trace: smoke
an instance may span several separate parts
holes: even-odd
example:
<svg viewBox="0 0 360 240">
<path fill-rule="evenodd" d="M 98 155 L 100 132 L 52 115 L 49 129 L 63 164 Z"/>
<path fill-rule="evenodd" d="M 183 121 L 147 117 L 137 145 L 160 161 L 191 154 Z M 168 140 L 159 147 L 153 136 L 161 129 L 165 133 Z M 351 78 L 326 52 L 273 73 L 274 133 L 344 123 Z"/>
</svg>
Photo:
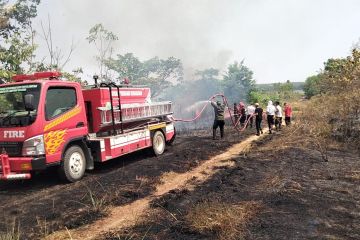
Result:
<svg viewBox="0 0 360 240">
<path fill-rule="evenodd" d="M 181 122 L 183 121 L 176 122 L 176 129 L 182 131 L 194 129 L 205 129 L 210 127 L 214 119 L 214 112 L 210 104 L 210 101 L 198 101 L 188 106 L 183 102 L 177 101 L 174 106 L 175 118 L 182 120 L 190 120 L 194 119 L 194 122 Z"/>
<path fill-rule="evenodd" d="M 360 5 L 357 0 L 320 0 L 316 1 L 308 0 L 285 0 L 273 1 L 259 0 L 255 1 L 245 0 L 198 0 L 194 1 L 184 0 L 158 0 L 154 1 L 142 0 L 54 0 L 50 1 L 42 1 L 35 24 L 36 29 L 40 31 L 39 20 L 46 20 L 49 13 L 53 23 L 55 44 L 64 49 L 68 47 L 73 37 L 78 46 L 67 68 L 83 67 L 86 72 L 93 73 L 97 68 L 94 57 L 96 50 L 85 41 L 89 28 L 98 23 L 103 23 L 105 27 L 117 34 L 119 38 L 114 52 L 121 53 L 132 52 L 143 60 L 156 56 L 163 58 L 173 56 L 181 59 L 184 64 L 185 78 L 191 78 L 191 74 L 194 70 L 212 67 L 223 70 L 230 61 L 246 59 L 247 65 L 254 71 L 257 82 L 282 82 L 288 79 L 292 81 L 304 81 L 308 75 L 315 75 L 327 58 L 344 56 L 348 54 L 349 48 L 359 37 Z M 40 43 L 41 51 L 45 55 L 44 44 Z"/>
<path fill-rule="evenodd" d="M 197 70 L 211 67 L 225 70 L 226 65 L 232 60 L 233 54 L 230 47 L 222 46 L 213 39 L 217 39 L 224 22 L 228 17 L 222 14 L 227 6 L 220 1 L 209 0 L 191 1 L 170 1 L 166 0 L 148 1 L 131 0 L 119 1 L 115 0 L 99 1 L 80 0 L 76 1 L 64 0 L 66 1 L 56 0 L 41 3 L 38 17 L 35 21 L 35 26 L 40 32 L 40 21 L 46 21 L 49 13 L 51 19 L 55 44 L 61 48 L 66 49 L 73 39 L 77 42 L 77 47 L 67 68 L 82 67 L 90 75 L 98 69 L 94 57 L 96 53 L 94 47 L 88 44 L 85 39 L 90 28 L 97 23 L 101 23 L 109 30 L 115 33 L 119 38 L 114 47 L 114 54 L 132 52 L 142 60 L 158 56 L 162 58 L 173 56 L 182 60 L 184 67 L 184 79 L 188 80 L 193 77 L 193 73 Z M 39 55 L 46 55 L 46 48 L 40 43 Z"/>
<path fill-rule="evenodd" d="M 204 105 L 210 102 L 211 101 L 205 100 L 204 101 L 200 101 L 196 102 L 190 106 L 186 108 L 185 107 L 185 111 L 189 112 L 190 111 L 199 111 L 203 105 Z"/>
<path fill-rule="evenodd" d="M 115 33 L 119 38 L 114 47 L 115 53 L 123 54 L 129 52 L 143 60 L 157 56 L 161 58 L 175 57 L 182 60 L 184 67 L 184 79 L 194 84 L 183 97 L 166 96 L 166 100 L 174 100 L 177 117 L 193 117 L 201 103 L 219 90 L 216 86 L 207 81 L 198 86 L 193 75 L 195 71 L 212 67 L 220 70 L 219 79 L 230 62 L 246 59 L 246 64 L 254 73 L 256 81 L 265 83 L 290 81 L 303 81 L 310 75 L 316 74 L 326 59 L 332 57 L 339 57 L 347 55 L 349 47 L 360 35 L 358 24 L 360 20 L 360 5 L 357 0 L 314 0 L 280 0 L 276 1 L 256 0 L 228 0 L 224 1 L 216 0 L 152 0 L 53 0 L 42 2 L 39 8 L 38 17 L 35 21 L 35 30 L 40 31 L 40 21 L 46 21 L 49 13 L 52 23 L 54 44 L 62 49 L 68 49 L 73 38 L 77 46 L 71 60 L 65 69 L 69 71 L 81 66 L 89 79 L 98 69 L 95 59 L 96 51 L 94 47 L 89 45 L 85 39 L 90 28 L 100 22 L 109 30 Z M 209 106 L 203 119 L 207 127 L 213 119 L 213 110 Z M 39 39 L 39 59 L 46 55 L 46 45 Z M 184 109 L 199 101 L 200 102 L 191 107 L 191 112 Z"/>
</svg>

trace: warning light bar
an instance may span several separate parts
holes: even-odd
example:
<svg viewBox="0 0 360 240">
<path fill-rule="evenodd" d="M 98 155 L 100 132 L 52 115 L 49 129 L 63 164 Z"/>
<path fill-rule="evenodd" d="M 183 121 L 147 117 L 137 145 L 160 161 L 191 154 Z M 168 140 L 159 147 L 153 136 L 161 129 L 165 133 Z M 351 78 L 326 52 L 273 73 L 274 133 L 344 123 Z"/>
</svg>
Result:
<svg viewBox="0 0 360 240">
<path fill-rule="evenodd" d="M 17 82 L 20 82 L 28 80 L 46 79 L 56 79 L 61 76 L 61 73 L 59 72 L 37 72 L 31 75 L 21 74 L 23 75 L 16 75 L 12 77 L 13 80 Z"/>
<path fill-rule="evenodd" d="M 16 75 L 12 77 L 13 80 L 17 82 L 19 82 L 27 80 L 31 80 L 33 79 L 33 75 L 27 75 L 23 74 L 21 75 Z"/>
<path fill-rule="evenodd" d="M 42 79 L 47 78 L 51 79 L 53 78 L 57 78 L 61 76 L 61 73 L 59 72 L 36 72 L 38 73 L 34 73 L 34 75 L 33 75 L 35 79 Z"/>
</svg>

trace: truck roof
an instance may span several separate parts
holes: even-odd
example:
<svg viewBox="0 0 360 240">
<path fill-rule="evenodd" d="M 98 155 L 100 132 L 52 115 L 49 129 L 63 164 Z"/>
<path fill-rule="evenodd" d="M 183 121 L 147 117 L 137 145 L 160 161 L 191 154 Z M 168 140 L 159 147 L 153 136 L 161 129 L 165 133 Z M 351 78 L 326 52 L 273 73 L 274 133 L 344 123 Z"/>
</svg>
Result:
<svg viewBox="0 0 360 240">
<path fill-rule="evenodd" d="M 26 74 L 16 75 L 11 78 L 15 81 L 14 82 L 6 83 L 2 85 L 0 85 L 0 87 L 5 85 L 8 86 L 24 84 L 34 84 L 34 83 L 43 85 L 49 82 L 53 83 L 57 83 L 62 85 L 67 84 L 74 86 L 75 85 L 80 83 L 61 80 L 58 78 L 62 75 L 61 74 L 60 72 L 37 72 L 33 74 Z"/>
</svg>

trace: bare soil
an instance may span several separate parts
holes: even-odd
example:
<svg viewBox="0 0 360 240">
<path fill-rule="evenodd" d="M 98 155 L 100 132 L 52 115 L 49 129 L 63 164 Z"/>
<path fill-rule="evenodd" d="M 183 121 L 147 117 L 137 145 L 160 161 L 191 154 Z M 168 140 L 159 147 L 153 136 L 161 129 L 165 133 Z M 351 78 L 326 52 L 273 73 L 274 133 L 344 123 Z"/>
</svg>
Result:
<svg viewBox="0 0 360 240">
<path fill-rule="evenodd" d="M 224 151 L 232 145 L 240 142 L 251 133 L 234 134 L 229 128 L 224 140 L 211 140 L 210 131 L 193 131 L 191 135 L 179 135 L 173 146 L 169 146 L 164 154 L 159 157 L 150 157 L 147 151 L 143 151 L 125 156 L 105 163 L 97 164 L 94 171 L 87 173 L 82 181 L 72 184 L 66 184 L 57 179 L 56 169 L 49 170 L 34 176 L 30 181 L 0 182 L 0 232 L 8 232 L 15 225 L 20 229 L 21 239 L 41 239 L 56 231 L 65 229 L 72 230 L 90 224 L 109 215 L 111 209 L 115 207 L 130 204 L 147 197 L 157 191 L 155 186 L 162 182 L 160 177 L 165 173 L 184 173 L 196 167 L 211 157 Z"/>
<path fill-rule="evenodd" d="M 77 239 L 256 239 L 360 239 L 360 154 L 343 149 L 329 147 L 328 161 L 324 161 L 320 152 L 315 149 L 302 148 L 295 143 L 282 145 L 287 136 L 287 129 L 258 139 L 253 137 L 255 130 L 247 130 L 239 134 L 227 129 L 226 139 L 213 141 L 210 137 L 208 131 L 193 131 L 191 135 L 180 135 L 175 143 L 160 157 L 145 157 L 146 152 L 140 152 L 106 163 L 97 165 L 95 171 L 89 172 L 83 180 L 74 184 L 62 184 L 54 175 L 56 171 L 48 171 L 29 181 L 0 183 L 0 232 L 8 232 L 14 221 L 19 225 L 22 239 L 60 238 Z M 240 144 L 253 141 L 251 148 Z"/>
<path fill-rule="evenodd" d="M 196 184 L 197 179 L 193 180 L 196 187 L 192 189 L 176 189 L 153 200 L 150 204 L 151 208 L 144 219 L 139 219 L 135 226 L 128 228 L 122 228 L 104 233 L 102 239 L 237 239 L 360 239 L 360 168 L 359 153 L 337 149 L 330 149 L 328 153 L 328 162 L 324 161 L 319 152 L 315 150 L 301 148 L 294 143 L 289 147 L 283 147 L 279 145 L 286 136 L 286 130 L 266 137 L 256 142 L 248 154 L 242 154 L 234 158 L 234 165 L 225 166 L 206 181 Z M 228 208 L 235 206 L 241 206 L 247 203 L 256 204 L 257 208 L 246 221 L 239 217 L 237 221 L 243 221 L 240 229 L 224 228 L 229 232 L 234 232 L 238 235 L 227 235 L 223 232 L 224 226 L 220 221 L 216 227 L 209 225 L 218 219 L 210 218 L 205 224 L 201 215 L 208 216 L 208 211 L 215 211 L 210 203 L 222 204 Z M 203 225 L 194 224 L 194 213 L 195 209 Z M 203 213 L 198 210 L 201 205 L 209 206 L 208 210 L 202 208 Z M 226 216 L 221 218 L 226 220 Z M 237 227 L 236 223 L 233 228 Z"/>
<path fill-rule="evenodd" d="M 243 140 L 228 148 L 226 151 L 215 156 L 193 168 L 183 173 L 167 172 L 161 175 L 160 182 L 156 184 L 155 191 L 151 194 L 144 198 L 138 199 L 132 203 L 110 208 L 109 215 L 83 227 L 71 230 L 66 229 L 62 231 L 55 232 L 47 237 L 48 240 L 53 239 L 80 239 L 84 240 L 97 239 L 103 234 L 101 233 L 112 231 L 113 229 L 128 228 L 137 224 L 138 220 L 146 217 L 150 210 L 150 204 L 153 200 L 179 188 L 188 190 L 193 189 L 198 185 L 204 182 L 217 172 L 224 167 L 231 166 L 233 165 L 233 157 L 245 152 L 249 148 L 251 143 L 260 137 L 254 135 Z M 196 182 L 192 181 L 196 179 Z"/>
</svg>

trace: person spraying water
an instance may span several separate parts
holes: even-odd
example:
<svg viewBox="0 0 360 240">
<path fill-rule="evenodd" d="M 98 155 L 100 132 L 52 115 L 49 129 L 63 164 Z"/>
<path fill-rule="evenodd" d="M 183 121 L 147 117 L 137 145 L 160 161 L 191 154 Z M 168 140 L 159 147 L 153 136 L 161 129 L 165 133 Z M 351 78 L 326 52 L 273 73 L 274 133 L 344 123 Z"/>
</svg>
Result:
<svg viewBox="0 0 360 240">
<path fill-rule="evenodd" d="M 224 136 L 224 127 L 225 123 L 224 119 L 225 105 L 223 104 L 219 101 L 213 102 L 215 101 L 211 101 L 211 104 L 214 109 L 215 117 L 213 127 L 213 140 L 217 139 L 216 138 L 216 131 L 219 126 L 220 130 L 220 134 L 221 140 Z"/>
<path fill-rule="evenodd" d="M 236 115 L 236 111 L 234 116 L 231 112 L 238 107 L 234 103 L 234 109 L 230 108 L 226 97 L 222 94 L 215 94 L 207 101 L 201 101 L 204 102 L 210 102 L 214 110 L 215 117 L 213 125 L 213 139 L 216 139 L 216 131 L 219 126 L 220 130 L 220 135 L 222 139 L 224 137 L 225 115 L 225 111 L 228 111 L 230 120 L 236 131 L 241 132 L 245 130 L 247 125 L 249 121 L 246 121 L 242 127 L 239 127 L 238 124 L 241 121 L 235 121 Z M 170 116 L 171 121 L 182 122 L 193 122 L 200 118 L 208 104 L 204 104 L 201 110 L 197 112 L 195 116 L 193 118 L 189 119 L 181 119 Z M 221 97 L 223 101 L 223 104 L 219 101 L 214 102 L 216 101 L 213 100 L 217 97 Z M 246 117 L 245 113 L 243 111 L 243 115 Z"/>
</svg>

